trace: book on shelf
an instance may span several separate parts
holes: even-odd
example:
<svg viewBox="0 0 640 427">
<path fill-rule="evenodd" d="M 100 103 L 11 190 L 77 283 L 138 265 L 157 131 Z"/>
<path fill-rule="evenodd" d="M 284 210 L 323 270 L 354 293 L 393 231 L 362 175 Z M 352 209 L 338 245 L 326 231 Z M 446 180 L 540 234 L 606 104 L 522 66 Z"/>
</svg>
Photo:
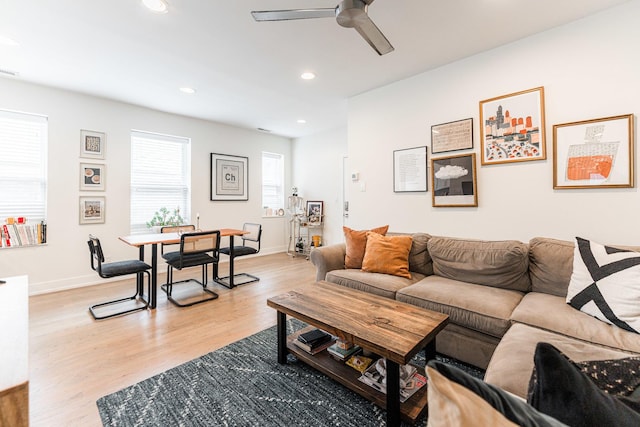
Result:
<svg viewBox="0 0 640 427">
<path fill-rule="evenodd" d="M 315 341 L 321 342 L 325 342 L 326 340 L 331 338 L 331 335 L 326 332 L 319 329 L 314 329 L 309 331 L 302 333 L 298 336 L 298 340 L 303 343 L 312 345 Z"/>
<path fill-rule="evenodd" d="M 347 350 L 341 348 L 338 344 L 339 343 L 335 343 L 326 349 L 333 357 L 341 361 L 345 361 L 351 356 L 361 351 L 362 350 L 360 346 L 356 345 L 353 346 Z"/>
<path fill-rule="evenodd" d="M 402 375 L 401 371 L 400 392 L 400 402 L 404 403 L 420 389 L 427 384 L 427 378 L 418 372 L 416 368 L 410 365 L 405 365 L 400 368 L 405 369 L 405 373 L 410 373 L 410 375 L 403 380 Z M 374 363 L 357 379 L 380 392 L 386 394 L 386 386 L 385 377 L 376 368 L 376 364 Z"/>
<path fill-rule="evenodd" d="M 0 235 L 1 239 L 0 246 L 5 247 L 31 246 L 46 243 L 46 224 L 44 221 L 36 223 L 25 223 L 27 222 L 17 223 L 13 221 L 10 223 L 3 224 L 0 228 Z"/>
<path fill-rule="evenodd" d="M 314 355 L 326 349 L 330 346 L 335 342 L 335 338 L 331 337 L 327 340 L 318 344 L 311 346 L 298 340 L 293 340 L 293 344 L 298 347 L 310 354 Z"/>
</svg>

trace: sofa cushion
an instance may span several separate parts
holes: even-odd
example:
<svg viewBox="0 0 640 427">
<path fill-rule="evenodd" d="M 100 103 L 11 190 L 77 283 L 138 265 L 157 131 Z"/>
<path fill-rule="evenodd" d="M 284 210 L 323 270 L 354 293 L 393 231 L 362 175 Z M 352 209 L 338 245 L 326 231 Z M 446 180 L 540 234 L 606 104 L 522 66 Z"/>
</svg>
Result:
<svg viewBox="0 0 640 427">
<path fill-rule="evenodd" d="M 354 268 L 359 269 L 362 265 L 362 261 L 365 253 L 367 236 L 367 232 L 370 231 L 385 235 L 388 230 L 388 225 L 380 227 L 374 228 L 370 230 L 353 230 L 349 227 L 343 226 L 343 230 L 346 244 L 345 268 L 350 269 Z"/>
<path fill-rule="evenodd" d="M 411 285 L 423 279 L 425 276 L 418 273 L 411 273 L 411 278 L 407 278 L 378 273 L 374 273 L 364 272 L 358 269 L 345 269 L 343 270 L 334 270 L 327 273 L 325 280 L 329 282 L 393 299 L 395 299 L 398 290 Z"/>
<path fill-rule="evenodd" d="M 503 336 L 511 324 L 510 319 L 512 312 L 524 296 L 522 292 L 468 283 L 433 275 L 425 278 L 417 283 L 398 290 L 396 299 L 428 309 L 448 314 L 450 323 L 455 324 L 499 338 Z"/>
<path fill-rule="evenodd" d="M 428 384 L 428 427 L 468 426 L 494 426 L 505 427 L 524 426 L 528 427 L 557 426 L 564 426 L 564 424 L 538 411 L 524 401 L 504 391 L 485 383 L 454 367 L 437 361 L 430 361 L 427 366 Z"/>
<path fill-rule="evenodd" d="M 511 316 L 512 321 L 526 324 L 558 333 L 567 336 L 626 351 L 640 353 L 640 335 L 633 333 L 600 321 L 593 317 L 577 310 L 566 304 L 565 298 L 537 292 L 526 294 Z"/>
<path fill-rule="evenodd" d="M 374 232 L 367 232 L 366 248 L 362 264 L 362 270 L 368 272 L 388 274 L 401 277 L 412 278 L 409 269 L 409 254 L 412 244 L 412 240 L 411 236 L 383 236 Z"/>
<path fill-rule="evenodd" d="M 487 241 L 458 239 L 433 236 L 428 242 L 428 249 L 433 261 L 434 273 L 441 276 L 465 282 L 526 292 L 530 289 L 530 283 L 528 269 L 528 245 L 518 241 Z"/>
<path fill-rule="evenodd" d="M 541 292 L 564 297 L 567 293 L 567 291 L 573 268 L 574 242 L 541 237 L 537 237 L 530 240 L 529 245 L 529 271 L 531 283 L 531 290 L 534 292 Z"/>
<path fill-rule="evenodd" d="M 409 256 L 409 271 L 416 272 L 425 275 L 429 275 L 433 274 L 433 265 L 431 257 L 428 250 L 428 242 L 431 237 L 431 235 L 424 233 L 416 233 L 411 234 L 412 240 L 412 244 Z"/>
<path fill-rule="evenodd" d="M 619 249 L 609 246 L 602 245 L 582 238 L 577 237 L 574 255 L 573 271 L 569 285 L 566 301 L 573 307 L 608 323 L 632 332 L 640 333 L 640 253 Z"/>
<path fill-rule="evenodd" d="M 536 346 L 534 360 L 537 376 L 530 402 L 533 407 L 546 414 L 570 426 L 604 426 L 635 427 L 640 425 L 640 401 L 624 397 L 619 397 L 610 395 L 601 390 L 567 358 L 564 354 L 551 344 L 542 342 Z"/>
<path fill-rule="evenodd" d="M 546 342 L 552 344 L 573 360 L 578 362 L 589 360 L 619 359 L 640 354 L 629 353 L 594 344 L 516 322 L 506 333 L 496 348 L 487 368 L 484 379 L 485 381 L 526 399 L 528 384 L 534 367 L 533 356 L 538 342 Z"/>
</svg>

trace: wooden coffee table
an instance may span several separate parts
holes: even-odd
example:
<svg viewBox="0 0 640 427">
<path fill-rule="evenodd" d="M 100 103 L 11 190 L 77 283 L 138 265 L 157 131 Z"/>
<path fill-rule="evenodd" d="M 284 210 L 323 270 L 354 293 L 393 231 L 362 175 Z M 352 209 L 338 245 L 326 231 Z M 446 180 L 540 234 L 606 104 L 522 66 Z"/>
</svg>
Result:
<svg viewBox="0 0 640 427">
<path fill-rule="evenodd" d="M 381 407 L 387 409 L 387 426 L 399 426 L 401 419 L 413 424 L 425 412 L 427 405 L 427 387 L 423 387 L 404 403 L 400 404 L 399 366 L 408 363 L 421 349 L 425 349 L 427 360 L 434 358 L 436 337 L 448 322 L 448 315 L 327 282 L 318 282 L 268 299 L 267 305 L 277 310 L 278 352 L 278 363 L 285 364 L 289 353 Z M 286 315 L 291 316 L 343 339 L 350 341 L 375 354 L 387 359 L 387 395 L 357 380 L 361 373 L 341 362 L 337 361 L 324 351 L 312 356 L 293 344 L 298 334 L 286 335 Z"/>
</svg>

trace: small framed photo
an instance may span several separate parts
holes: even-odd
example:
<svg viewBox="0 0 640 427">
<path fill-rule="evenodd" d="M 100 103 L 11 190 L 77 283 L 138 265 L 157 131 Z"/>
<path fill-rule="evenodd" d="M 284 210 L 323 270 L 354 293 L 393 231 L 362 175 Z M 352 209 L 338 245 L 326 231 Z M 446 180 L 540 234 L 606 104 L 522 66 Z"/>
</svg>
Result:
<svg viewBox="0 0 640 427">
<path fill-rule="evenodd" d="M 544 104 L 544 87 L 539 87 L 489 99 L 480 102 L 481 165 L 540 160 L 546 159 Z"/>
<path fill-rule="evenodd" d="M 248 157 L 211 153 L 210 166 L 210 199 L 213 201 L 248 201 Z"/>
<path fill-rule="evenodd" d="M 80 130 L 81 136 L 80 157 L 85 158 L 105 159 L 106 137 L 105 133 L 87 130 Z"/>
<path fill-rule="evenodd" d="M 307 211 L 308 221 L 311 223 L 318 223 L 322 222 L 323 214 L 323 201 L 307 201 Z"/>
<path fill-rule="evenodd" d="M 632 188 L 634 184 L 634 149 L 633 114 L 624 115 L 553 125 L 553 133 L 554 189 L 615 188 Z"/>
<path fill-rule="evenodd" d="M 424 192 L 428 191 L 427 182 L 427 146 L 398 150 L 393 151 L 394 159 L 394 164 L 393 168 L 394 178 L 394 192 Z"/>
<path fill-rule="evenodd" d="M 81 196 L 79 199 L 80 203 L 79 210 L 79 222 L 81 225 L 86 224 L 100 224 L 105 223 L 105 197 L 85 197 Z"/>
<path fill-rule="evenodd" d="M 433 184 L 432 197 L 432 203 L 433 207 L 478 207 L 477 186 L 475 159 L 475 153 L 432 159 L 432 180 Z"/>
<path fill-rule="evenodd" d="M 105 191 L 106 169 L 106 165 L 102 164 L 80 163 L 80 191 Z"/>
<path fill-rule="evenodd" d="M 473 148 L 473 118 L 460 120 L 431 126 L 431 152 L 432 154 L 469 149 Z"/>
</svg>

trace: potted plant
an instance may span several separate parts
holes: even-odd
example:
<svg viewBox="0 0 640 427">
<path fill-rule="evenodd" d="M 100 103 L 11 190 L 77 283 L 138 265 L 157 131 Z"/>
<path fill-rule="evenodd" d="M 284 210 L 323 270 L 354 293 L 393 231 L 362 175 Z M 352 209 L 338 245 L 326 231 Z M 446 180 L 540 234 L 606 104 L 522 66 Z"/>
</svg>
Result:
<svg viewBox="0 0 640 427">
<path fill-rule="evenodd" d="M 153 217 L 150 221 L 146 223 L 147 227 L 153 229 L 154 231 L 159 233 L 161 231 L 161 227 L 166 226 L 174 226 L 181 225 L 185 223 L 185 219 L 180 215 L 180 208 L 178 207 L 172 211 L 165 207 L 163 207 L 156 211 Z"/>
</svg>

